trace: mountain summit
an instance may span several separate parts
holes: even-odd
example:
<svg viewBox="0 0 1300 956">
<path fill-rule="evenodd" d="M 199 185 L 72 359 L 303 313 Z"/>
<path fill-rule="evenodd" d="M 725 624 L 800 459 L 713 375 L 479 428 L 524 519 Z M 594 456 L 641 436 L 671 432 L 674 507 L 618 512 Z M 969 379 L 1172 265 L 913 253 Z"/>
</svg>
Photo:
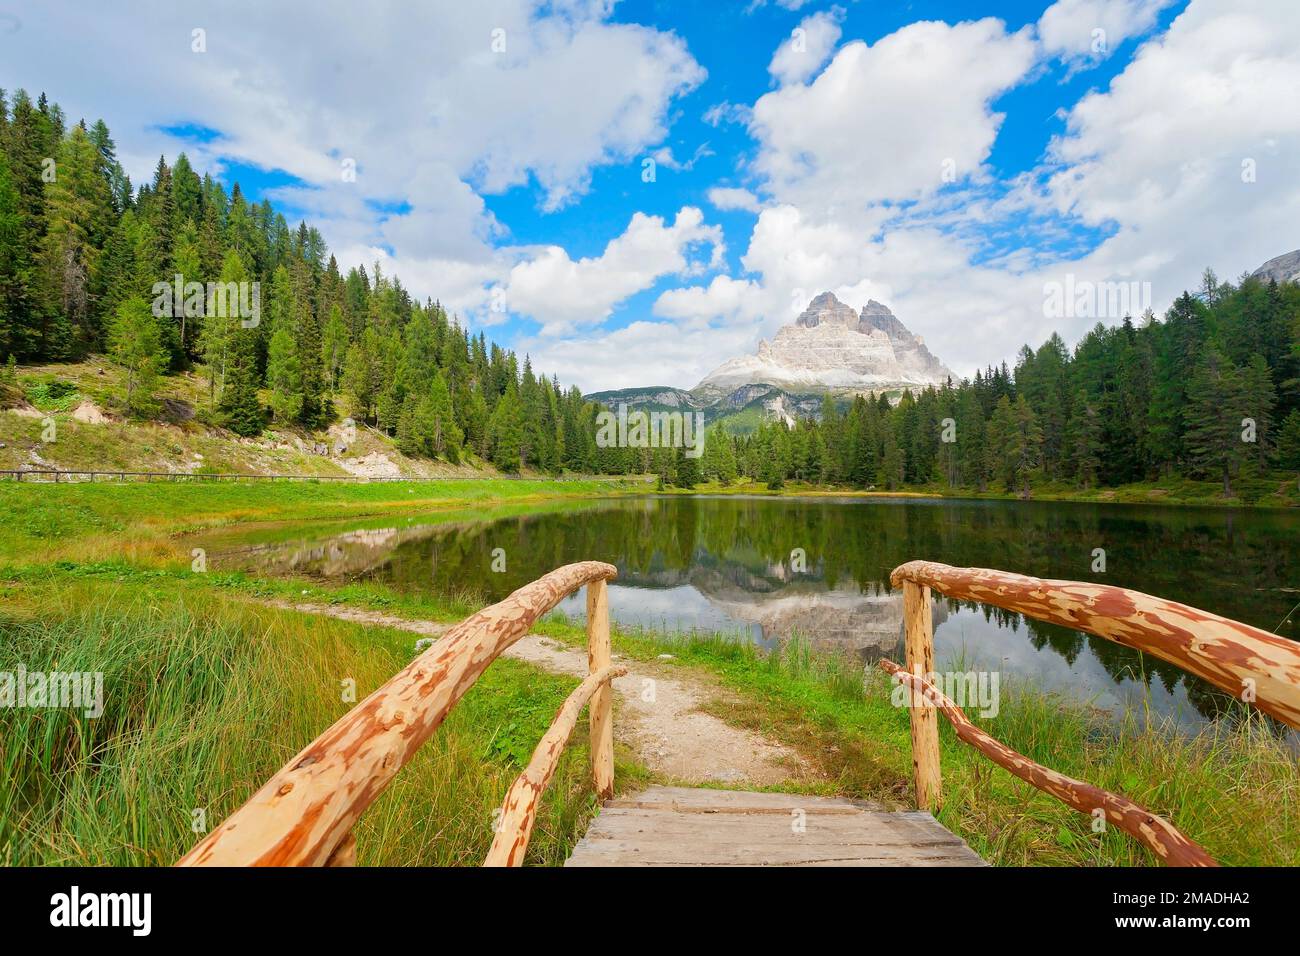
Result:
<svg viewBox="0 0 1300 956">
<path fill-rule="evenodd" d="M 705 377 L 693 391 L 701 396 L 719 396 L 746 385 L 770 384 L 791 393 L 879 391 L 942 385 L 952 374 L 886 306 L 871 299 L 859 314 L 828 291 L 816 296 L 794 323 L 782 327 L 771 342 L 760 341 L 756 354 L 730 359 Z"/>
</svg>

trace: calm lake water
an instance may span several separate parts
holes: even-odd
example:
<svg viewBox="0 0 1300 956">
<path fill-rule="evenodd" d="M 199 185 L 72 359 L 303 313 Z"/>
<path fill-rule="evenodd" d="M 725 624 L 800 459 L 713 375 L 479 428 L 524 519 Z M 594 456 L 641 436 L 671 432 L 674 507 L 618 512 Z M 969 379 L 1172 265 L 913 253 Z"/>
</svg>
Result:
<svg viewBox="0 0 1300 956">
<path fill-rule="evenodd" d="M 655 628 L 728 632 L 770 648 L 798 635 L 820 650 L 850 654 L 868 663 L 886 655 L 902 662 L 901 595 L 889 589 L 888 574 L 896 565 L 914 558 L 1125 586 L 1191 604 L 1300 640 L 1300 610 L 1282 623 L 1300 599 L 1300 514 L 1060 503 L 833 498 L 648 497 L 471 513 L 389 517 L 379 521 L 285 526 L 270 525 L 204 537 L 210 569 L 382 582 L 402 591 L 471 591 L 489 603 L 557 566 L 580 559 L 604 559 L 620 569 L 610 595 L 611 614 L 621 623 Z M 1227 710 L 1231 702 L 1208 685 L 1171 666 L 1086 634 L 1021 619 L 1019 615 L 939 598 L 934 609 L 937 664 L 999 671 L 1006 682 L 1018 677 L 1116 713 L 1148 703 L 1152 712 L 1194 727 Z M 585 613 L 581 592 L 560 605 L 574 619 Z M 1105 550 L 1106 573 L 1093 573 L 1094 549 Z M 494 551 L 505 558 L 505 572 L 493 572 Z"/>
</svg>

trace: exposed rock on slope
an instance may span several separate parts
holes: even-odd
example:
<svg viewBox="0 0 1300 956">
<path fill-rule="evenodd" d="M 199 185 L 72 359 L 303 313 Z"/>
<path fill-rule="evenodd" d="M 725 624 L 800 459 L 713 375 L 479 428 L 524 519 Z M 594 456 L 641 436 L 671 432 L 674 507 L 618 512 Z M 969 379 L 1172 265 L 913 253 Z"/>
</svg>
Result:
<svg viewBox="0 0 1300 956">
<path fill-rule="evenodd" d="M 1266 262 L 1252 273 L 1252 278 L 1258 278 L 1265 282 L 1273 278 L 1279 283 L 1300 281 L 1300 249 L 1274 258 Z"/>
</svg>

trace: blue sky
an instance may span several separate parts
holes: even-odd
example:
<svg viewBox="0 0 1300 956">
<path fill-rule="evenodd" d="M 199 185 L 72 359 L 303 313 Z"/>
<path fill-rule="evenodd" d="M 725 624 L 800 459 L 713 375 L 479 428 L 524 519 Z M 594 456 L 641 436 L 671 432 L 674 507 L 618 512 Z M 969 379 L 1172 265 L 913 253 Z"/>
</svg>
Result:
<svg viewBox="0 0 1300 956">
<path fill-rule="evenodd" d="M 88 2 L 16 13 L 19 27 L 1 36 L 0 85 L 45 90 L 74 116 L 105 117 L 135 180 L 183 148 L 197 166 L 318 225 L 343 264 L 379 262 L 418 294 L 443 299 L 472 326 L 588 389 L 655 383 L 690 386 L 721 360 L 752 349 L 825 288 L 856 307 L 879 298 L 962 375 L 1059 329 L 1071 342 L 1102 315 L 1045 315 L 1048 286 L 1069 281 L 1143 283 L 1157 312 L 1208 265 L 1230 278 L 1300 244 L 1296 229 L 1300 14 L 1290 0 L 1061 0 L 1049 2 L 669 3 L 640 0 L 488 0 L 480 4 L 325 4 L 311 21 L 246 0 L 175 6 L 152 0 L 128 24 Z M 95 39 L 73 60 L 59 54 L 77 36 Z M 356 182 L 340 179 L 343 160 L 355 160 Z"/>
</svg>

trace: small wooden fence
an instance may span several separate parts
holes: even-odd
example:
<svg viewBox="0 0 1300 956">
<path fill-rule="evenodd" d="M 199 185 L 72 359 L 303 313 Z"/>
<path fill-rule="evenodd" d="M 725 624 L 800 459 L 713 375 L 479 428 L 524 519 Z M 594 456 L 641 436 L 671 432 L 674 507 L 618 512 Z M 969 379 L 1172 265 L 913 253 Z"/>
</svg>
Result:
<svg viewBox="0 0 1300 956">
<path fill-rule="evenodd" d="M 589 561 L 562 566 L 461 622 L 296 755 L 251 798 L 177 862 L 179 866 L 341 866 L 355 863 L 357 845 L 352 833 L 357 820 L 440 725 L 444 718 L 491 662 L 528 632 L 535 622 L 578 588 L 586 586 L 589 675 L 567 699 L 528 763 L 506 795 L 485 865 L 518 866 L 523 862 L 539 803 L 583 706 L 590 702 L 590 745 L 594 786 L 600 800 L 612 795 L 614 784 L 611 680 L 626 670 L 611 664 L 607 581 L 617 576 L 613 565 Z"/>
<path fill-rule="evenodd" d="M 916 560 L 893 570 L 890 583 L 903 588 L 906 670 L 890 660 L 880 661 L 880 667 L 911 688 L 910 721 L 917 806 L 934 811 L 942 804 L 937 717 L 941 712 L 961 739 L 1016 776 L 1082 812 L 1092 814 L 1100 809 L 1106 821 L 1133 835 L 1168 865 L 1217 866 L 1205 850 L 1164 820 L 1123 797 L 1049 770 L 1007 747 L 970 722 L 959 707 L 927 679 L 934 672 L 931 590 L 957 599 L 994 605 L 1035 619 L 1083 631 L 1156 656 L 1206 680 L 1293 728 L 1300 727 L 1300 645 L 1257 628 L 1177 603 L 1119 587 L 1069 581 L 1045 580 L 994 570 L 956 567 Z"/>
</svg>

